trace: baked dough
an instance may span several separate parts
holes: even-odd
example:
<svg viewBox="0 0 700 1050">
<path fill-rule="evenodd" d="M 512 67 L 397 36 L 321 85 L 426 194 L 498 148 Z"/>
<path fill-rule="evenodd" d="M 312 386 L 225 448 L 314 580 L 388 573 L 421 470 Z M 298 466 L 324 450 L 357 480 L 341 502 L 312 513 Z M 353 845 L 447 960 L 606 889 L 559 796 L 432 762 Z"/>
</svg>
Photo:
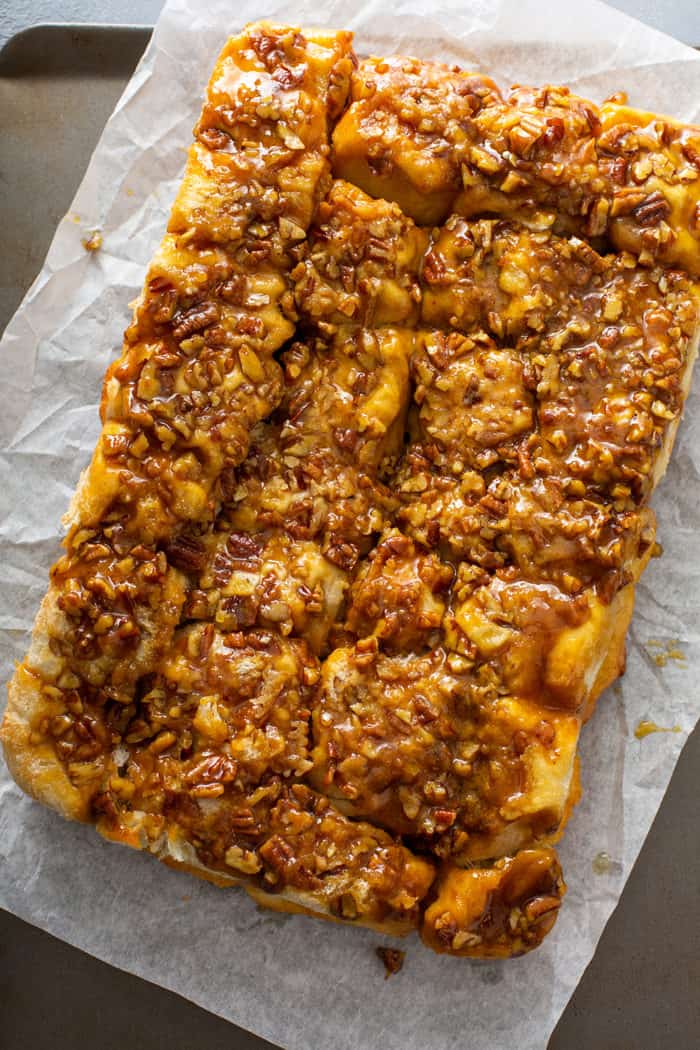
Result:
<svg viewBox="0 0 700 1050">
<path fill-rule="evenodd" d="M 70 818 L 94 823 L 102 834 L 223 886 L 242 884 L 259 904 L 402 933 L 418 928 L 429 947 L 461 956 L 504 957 L 531 950 L 553 926 L 565 889 L 554 846 L 578 798 L 577 737 L 600 692 L 622 672 L 635 583 L 656 547 L 649 498 L 668 461 L 699 341 L 700 130 L 627 108 L 621 97 L 599 108 L 561 88 L 518 88 L 505 97 L 488 77 L 410 58 L 355 60 L 349 33 L 312 32 L 260 22 L 228 41 L 213 71 L 181 188 L 117 359 L 103 383 L 101 437 L 67 515 L 68 534 L 36 621 L 29 652 L 11 682 L 1 735 L 9 768 L 24 791 Z"/>
</svg>

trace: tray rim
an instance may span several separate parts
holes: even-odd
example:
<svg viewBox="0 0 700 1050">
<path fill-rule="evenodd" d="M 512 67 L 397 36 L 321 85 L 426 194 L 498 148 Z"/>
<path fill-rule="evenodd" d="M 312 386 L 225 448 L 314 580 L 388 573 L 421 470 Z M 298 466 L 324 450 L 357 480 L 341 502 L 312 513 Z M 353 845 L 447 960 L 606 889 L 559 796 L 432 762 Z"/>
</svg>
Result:
<svg viewBox="0 0 700 1050">
<path fill-rule="evenodd" d="M 154 24 L 137 23 L 71 22 L 41 21 L 18 30 L 5 40 L 0 49 L 0 78 L 15 75 L 23 75 L 12 69 L 12 63 L 18 58 L 25 58 L 34 39 L 42 37 L 48 33 L 67 37 L 73 34 L 97 34 L 115 35 L 122 34 L 135 39 L 140 36 L 144 36 L 144 45 L 154 30 Z"/>
</svg>

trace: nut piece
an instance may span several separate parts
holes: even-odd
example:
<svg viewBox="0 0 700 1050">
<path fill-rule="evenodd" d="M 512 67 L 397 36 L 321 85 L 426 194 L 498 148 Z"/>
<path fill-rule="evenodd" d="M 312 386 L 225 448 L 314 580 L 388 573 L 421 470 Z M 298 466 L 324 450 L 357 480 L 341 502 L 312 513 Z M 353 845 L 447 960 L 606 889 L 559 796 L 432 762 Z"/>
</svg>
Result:
<svg viewBox="0 0 700 1050">
<path fill-rule="evenodd" d="M 380 946 L 375 949 L 377 955 L 385 966 L 385 980 L 399 972 L 402 968 L 405 960 L 406 952 L 401 950 L 384 946 Z"/>
<path fill-rule="evenodd" d="M 255 852 L 251 850 L 245 850 L 235 845 L 230 847 L 225 854 L 225 863 L 243 874 L 250 875 L 254 874 L 261 870 L 262 864 Z"/>
</svg>

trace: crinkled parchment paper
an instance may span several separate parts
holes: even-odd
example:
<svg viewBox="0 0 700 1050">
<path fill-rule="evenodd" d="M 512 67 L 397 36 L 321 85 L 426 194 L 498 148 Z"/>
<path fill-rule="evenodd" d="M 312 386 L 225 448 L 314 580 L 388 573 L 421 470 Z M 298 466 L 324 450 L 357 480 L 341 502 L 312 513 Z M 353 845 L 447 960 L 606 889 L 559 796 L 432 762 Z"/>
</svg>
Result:
<svg viewBox="0 0 700 1050">
<path fill-rule="evenodd" d="M 569 890 L 560 919 L 541 949 L 519 960 L 482 964 L 436 956 L 410 937 L 402 975 L 385 983 L 372 948 L 389 941 L 367 931 L 261 912 L 241 891 L 223 891 L 165 868 L 149 857 L 104 843 L 91 828 L 70 824 L 21 795 L 0 763 L 0 905 L 97 957 L 159 983 L 291 1050 L 448 1048 L 543 1048 L 596 946 L 662 798 L 681 748 L 696 719 L 697 674 L 700 667 L 700 560 L 694 535 L 700 521 L 700 384 L 696 380 L 667 477 L 656 496 L 664 558 L 651 564 L 641 586 L 630 638 L 627 675 L 602 700 L 582 739 L 583 800 L 564 835 L 561 850 Z M 598 101 L 619 88 L 628 90 L 632 104 L 700 121 L 700 55 L 594 1 L 543 5 L 533 0 L 422 0 L 268 3 L 265 8 L 248 0 L 171 0 L 161 18 L 149 48 L 106 127 L 70 213 L 58 228 L 43 269 L 5 333 L 0 350 L 0 625 L 4 680 L 27 647 L 29 627 L 46 584 L 48 567 L 59 552 L 57 525 L 98 434 L 97 406 L 103 373 L 119 345 L 144 268 L 163 231 L 210 69 L 226 35 L 263 14 L 302 25 L 325 24 L 355 29 L 358 53 L 407 52 L 481 68 L 506 87 L 515 82 L 565 82 Z M 645 718 L 683 730 L 636 739 L 633 730 Z M 659 667 L 653 656 L 673 639 L 686 658 Z M 87 253 L 81 240 L 98 228 L 104 236 L 101 251 Z M 601 850 L 613 860 L 604 873 L 595 875 L 591 863 Z"/>
</svg>

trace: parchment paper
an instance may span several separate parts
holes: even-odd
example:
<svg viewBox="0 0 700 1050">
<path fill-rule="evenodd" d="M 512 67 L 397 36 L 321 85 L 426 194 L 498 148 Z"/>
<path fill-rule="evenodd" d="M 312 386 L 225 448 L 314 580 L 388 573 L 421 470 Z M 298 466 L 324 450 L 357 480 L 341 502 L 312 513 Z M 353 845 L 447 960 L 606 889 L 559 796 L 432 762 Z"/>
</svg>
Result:
<svg viewBox="0 0 700 1050">
<path fill-rule="evenodd" d="M 695 535 L 700 519 L 700 383 L 695 382 L 667 478 L 656 495 L 664 559 L 652 563 L 641 585 L 631 634 L 627 675 L 602 700 L 582 739 L 583 798 L 560 845 L 569 891 L 557 927 L 539 951 L 516 961 L 482 964 L 436 956 L 410 937 L 403 973 L 385 982 L 373 948 L 391 940 L 366 931 L 260 912 L 241 891 L 223 891 L 169 870 L 146 856 L 105 843 L 89 828 L 70 824 L 21 795 L 0 762 L 0 905 L 94 955 L 175 991 L 291 1050 L 442 1049 L 468 1045 L 473 1050 L 543 1048 L 594 950 L 659 805 L 681 748 L 697 717 L 697 677 L 700 666 L 700 560 Z M 358 53 L 410 52 L 481 68 L 507 87 L 513 82 L 565 82 L 598 101 L 619 88 L 628 90 L 632 103 L 694 121 L 700 120 L 700 55 L 593 0 L 543 5 L 533 0 L 403 0 L 392 4 L 343 0 L 254 3 L 250 0 L 170 0 L 158 24 L 152 42 L 104 131 L 69 215 L 60 224 L 43 269 L 5 333 L 0 349 L 0 567 L 2 679 L 26 650 L 30 626 L 58 548 L 57 524 L 98 434 L 97 406 L 102 376 L 117 347 L 148 260 L 163 231 L 210 69 L 226 35 L 263 13 L 301 25 L 325 24 L 355 29 Z M 683 731 L 635 739 L 634 729 L 642 718 Z M 102 250 L 88 254 L 81 242 L 96 229 L 103 233 Z M 659 667 L 653 657 L 665 647 L 686 656 Z M 596 875 L 591 863 L 602 850 L 612 859 L 606 871 Z"/>
</svg>

